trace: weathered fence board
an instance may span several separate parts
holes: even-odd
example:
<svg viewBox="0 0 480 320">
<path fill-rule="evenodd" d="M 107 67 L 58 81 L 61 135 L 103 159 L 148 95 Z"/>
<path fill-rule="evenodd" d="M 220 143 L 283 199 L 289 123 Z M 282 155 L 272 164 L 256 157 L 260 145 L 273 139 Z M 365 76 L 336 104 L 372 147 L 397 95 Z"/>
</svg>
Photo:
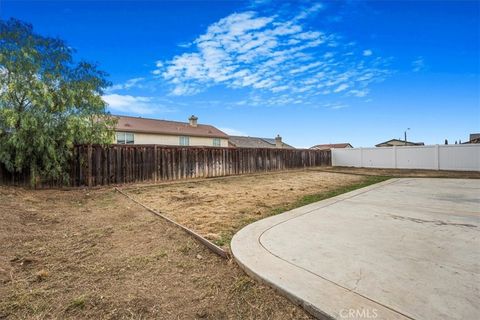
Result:
<svg viewBox="0 0 480 320">
<path fill-rule="evenodd" d="M 155 145 L 111 145 L 107 146 L 95 145 L 76 145 L 73 150 L 70 171 L 70 186 L 91 186 L 140 182 L 151 182 L 245 174 L 259 172 L 264 172 L 298 168 L 331 165 L 331 156 L 330 151 L 295 149 L 270 149 L 236 148 L 188 147 L 182 147 Z M 28 173 L 20 173 L 12 174 L 0 165 L 0 184 L 28 185 L 30 181 Z M 59 185 L 54 181 L 41 181 L 37 187 Z"/>
</svg>

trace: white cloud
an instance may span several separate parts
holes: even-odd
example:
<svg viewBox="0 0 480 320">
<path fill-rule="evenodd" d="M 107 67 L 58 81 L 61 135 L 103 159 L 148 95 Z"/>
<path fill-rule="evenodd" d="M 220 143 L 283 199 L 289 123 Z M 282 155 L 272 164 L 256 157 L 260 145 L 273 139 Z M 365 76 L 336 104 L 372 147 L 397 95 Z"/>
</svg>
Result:
<svg viewBox="0 0 480 320">
<path fill-rule="evenodd" d="M 425 62 L 423 57 L 419 56 L 412 62 L 412 67 L 414 72 L 418 72 L 424 70 L 425 68 Z"/>
<path fill-rule="evenodd" d="M 221 127 L 219 129 L 229 135 L 236 136 L 247 136 L 247 134 L 242 131 L 233 128 Z"/>
<path fill-rule="evenodd" d="M 321 106 L 329 109 L 336 110 L 343 109 L 348 107 L 349 106 L 343 103 L 335 102 L 328 102 L 330 103 L 325 103 L 322 105 Z"/>
<path fill-rule="evenodd" d="M 369 49 L 363 51 L 363 56 L 371 56 L 373 53 L 373 51 Z"/>
<path fill-rule="evenodd" d="M 323 4 L 319 3 L 317 3 L 299 13 L 295 18 L 295 20 L 299 20 L 304 19 L 314 14 L 320 10 L 324 8 Z"/>
<path fill-rule="evenodd" d="M 301 73 L 308 70 L 319 66 L 322 65 L 323 62 L 313 62 L 309 64 L 308 64 L 292 70 L 290 70 L 290 73 L 293 74 Z"/>
<path fill-rule="evenodd" d="M 179 95 L 177 96 L 186 95 L 192 95 L 197 93 L 201 90 L 185 85 L 178 85 L 173 89 L 172 94 L 175 95 Z"/>
<path fill-rule="evenodd" d="M 353 89 L 355 90 L 350 90 L 348 93 L 353 96 L 358 97 L 363 97 L 367 96 L 369 91 L 368 90 L 368 89 L 359 90 Z"/>
<path fill-rule="evenodd" d="M 155 99 L 151 97 L 135 96 L 128 95 L 110 94 L 102 96 L 103 100 L 108 104 L 109 109 L 115 112 L 127 112 L 137 114 L 149 114 L 160 111 L 164 112 L 168 110 L 162 105 L 155 103 Z"/>
<path fill-rule="evenodd" d="M 270 0 L 250 0 L 250 7 L 256 7 L 268 4 L 272 1 Z"/>
<path fill-rule="evenodd" d="M 313 14 L 321 9 L 322 5 L 315 5 L 296 15 L 297 19 L 282 18 L 280 14 L 272 16 L 262 16 L 253 11 L 234 13 L 214 23 L 207 28 L 206 32 L 195 39 L 187 52 L 177 55 L 166 61 L 157 61 L 157 67 L 153 72 L 171 85 L 170 94 L 175 95 L 192 95 L 208 89 L 209 87 L 220 84 L 229 88 L 246 88 L 272 95 L 280 95 L 271 99 L 275 105 L 283 101 L 292 103 L 306 100 L 312 96 L 324 95 L 343 92 L 353 96 L 358 96 L 368 93 L 367 87 L 374 81 L 381 81 L 389 73 L 382 58 L 364 59 L 373 54 L 372 50 L 361 51 L 355 48 L 356 44 L 352 42 L 347 42 L 335 34 L 309 29 L 302 19 L 308 14 Z M 289 93 L 292 97 L 281 97 Z"/>
<path fill-rule="evenodd" d="M 286 85 L 282 86 L 278 86 L 271 88 L 271 91 L 275 93 L 278 92 L 284 91 L 288 89 L 289 87 Z"/>
<path fill-rule="evenodd" d="M 322 56 L 326 59 L 332 58 L 334 55 L 332 52 L 328 52 L 326 53 Z"/>
<path fill-rule="evenodd" d="M 182 43 L 178 44 L 178 47 L 184 48 L 188 48 L 192 46 L 193 43 L 189 42 L 191 43 Z"/>
<path fill-rule="evenodd" d="M 134 78 L 130 79 L 123 83 L 113 85 L 106 90 L 109 92 L 111 92 L 121 90 L 127 90 L 134 87 L 138 87 L 140 88 L 142 87 L 141 82 L 142 82 L 146 79 L 142 77 L 137 77 L 139 78 Z"/>
<path fill-rule="evenodd" d="M 336 93 L 342 92 L 343 91 L 349 88 L 349 85 L 344 83 L 342 84 L 341 84 L 333 91 Z"/>
</svg>

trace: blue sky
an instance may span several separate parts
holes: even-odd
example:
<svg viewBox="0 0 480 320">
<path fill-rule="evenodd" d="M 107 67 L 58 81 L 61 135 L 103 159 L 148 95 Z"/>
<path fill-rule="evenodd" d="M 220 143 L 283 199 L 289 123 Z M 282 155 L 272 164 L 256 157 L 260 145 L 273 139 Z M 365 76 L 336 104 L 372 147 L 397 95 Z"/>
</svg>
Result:
<svg viewBox="0 0 480 320">
<path fill-rule="evenodd" d="M 443 143 L 444 139 L 467 141 L 469 133 L 480 132 L 479 29 L 479 2 L 475 1 L 256 1 L 149 1 L 145 2 L 103 1 L 2 1 L 0 5 L 0 18 L 14 17 L 31 23 L 39 34 L 60 37 L 77 50 L 76 58 L 95 62 L 108 73 L 113 86 L 106 91 L 105 98 L 112 113 L 184 121 L 192 114 L 198 115 L 200 123 L 212 124 L 232 134 L 269 137 L 280 134 L 286 142 L 298 147 L 307 147 L 322 143 L 350 142 L 355 146 L 370 146 L 389 139 L 402 137 L 407 127 L 409 140 L 430 144 Z"/>
</svg>

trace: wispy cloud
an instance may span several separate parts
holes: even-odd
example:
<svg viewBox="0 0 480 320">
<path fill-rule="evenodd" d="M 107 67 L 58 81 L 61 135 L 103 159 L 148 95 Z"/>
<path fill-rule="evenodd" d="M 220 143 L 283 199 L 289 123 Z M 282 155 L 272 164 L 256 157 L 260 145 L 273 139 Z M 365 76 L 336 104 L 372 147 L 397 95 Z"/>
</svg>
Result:
<svg viewBox="0 0 480 320">
<path fill-rule="evenodd" d="M 344 91 L 349 88 L 349 85 L 345 83 L 340 84 L 336 89 L 335 88 L 333 92 L 336 93 L 338 93 Z"/>
<path fill-rule="evenodd" d="M 373 53 L 373 51 L 369 49 L 363 51 L 363 56 L 371 56 Z"/>
<path fill-rule="evenodd" d="M 321 107 L 333 110 L 338 110 L 346 108 L 348 108 L 348 105 L 344 103 L 340 102 L 326 102 L 328 103 L 321 104 L 320 107 Z"/>
<path fill-rule="evenodd" d="M 270 4 L 272 0 L 250 0 L 249 7 L 253 8 L 265 5 Z"/>
<path fill-rule="evenodd" d="M 351 90 L 349 91 L 349 95 L 351 95 L 357 97 L 364 97 L 368 95 L 369 91 L 366 87 L 365 89 L 361 90 L 355 90 L 357 89 Z"/>
<path fill-rule="evenodd" d="M 157 112 L 171 112 L 174 110 L 160 103 L 155 97 L 135 96 L 130 95 L 110 94 L 102 96 L 103 100 L 108 104 L 109 109 L 115 112 L 125 113 L 144 114 L 151 114 Z"/>
<path fill-rule="evenodd" d="M 412 62 L 412 69 L 414 72 L 418 72 L 424 70 L 425 68 L 425 62 L 423 57 L 419 56 Z"/>
<path fill-rule="evenodd" d="M 279 15 L 263 16 L 253 11 L 232 14 L 209 26 L 205 34 L 199 36 L 192 44 L 191 51 L 175 56 L 170 60 L 159 62 L 153 73 L 166 80 L 171 87 L 170 93 L 174 95 L 193 95 L 205 90 L 212 86 L 221 85 L 231 88 L 247 88 L 262 95 L 268 94 L 274 104 L 289 101 L 293 103 L 320 95 L 337 94 L 346 94 L 350 96 L 365 96 L 368 92 L 368 86 L 373 82 L 383 80 L 388 73 L 385 60 L 378 56 L 374 57 L 371 50 L 358 50 L 354 42 L 343 41 L 338 35 L 308 28 L 301 20 L 310 14 L 316 13 L 323 8 L 321 4 L 311 6 L 290 18 Z"/>
<path fill-rule="evenodd" d="M 304 19 L 311 16 L 319 11 L 324 8 L 324 5 L 321 3 L 316 3 L 311 6 L 303 10 L 296 16 L 295 16 L 294 20 L 299 20 Z"/>
<path fill-rule="evenodd" d="M 134 87 L 141 88 L 142 86 L 142 84 L 141 83 L 146 79 L 142 77 L 137 77 L 139 78 L 134 78 L 130 79 L 123 83 L 111 85 L 107 90 L 109 92 L 111 92 L 121 90 L 127 90 Z"/>
<path fill-rule="evenodd" d="M 180 43 L 179 42 L 178 47 L 184 48 L 188 48 L 192 46 L 192 43 Z"/>
</svg>

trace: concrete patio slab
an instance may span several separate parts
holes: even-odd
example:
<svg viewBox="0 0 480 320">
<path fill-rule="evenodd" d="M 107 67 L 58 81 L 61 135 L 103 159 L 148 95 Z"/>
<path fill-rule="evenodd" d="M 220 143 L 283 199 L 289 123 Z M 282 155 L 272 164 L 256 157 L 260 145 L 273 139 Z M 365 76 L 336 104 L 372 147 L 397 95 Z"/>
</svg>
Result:
<svg viewBox="0 0 480 320">
<path fill-rule="evenodd" d="M 394 179 L 319 202 L 253 223 L 237 233 L 232 240 L 231 247 L 234 257 L 247 273 L 276 288 L 319 318 L 350 319 L 477 319 L 480 311 L 480 180 L 454 179 L 423 179 Z"/>
</svg>

